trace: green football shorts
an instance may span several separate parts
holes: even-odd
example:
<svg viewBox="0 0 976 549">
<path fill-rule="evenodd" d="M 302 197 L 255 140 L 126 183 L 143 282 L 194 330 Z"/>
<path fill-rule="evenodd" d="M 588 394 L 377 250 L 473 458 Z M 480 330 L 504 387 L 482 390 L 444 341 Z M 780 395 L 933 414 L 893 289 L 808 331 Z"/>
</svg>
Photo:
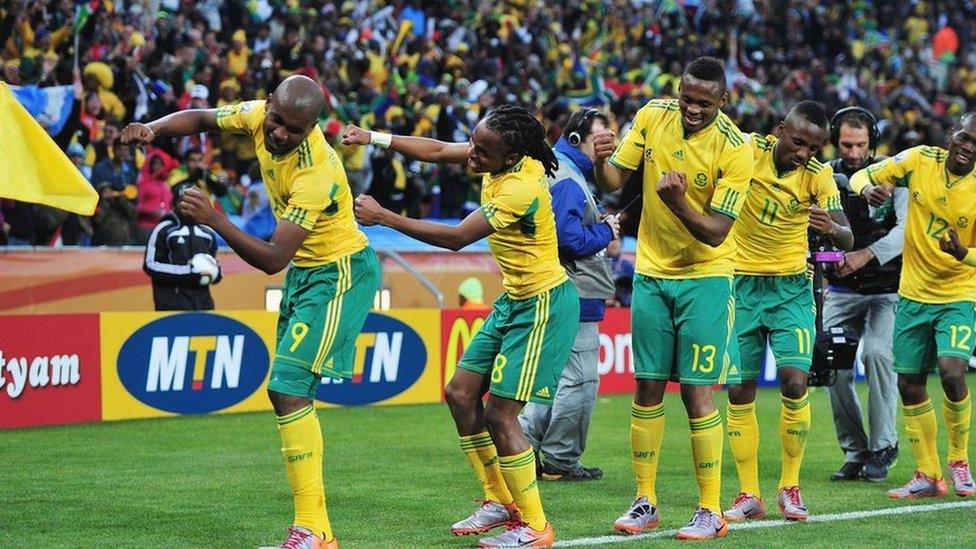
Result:
<svg viewBox="0 0 976 549">
<path fill-rule="evenodd" d="M 492 311 L 463 354 L 458 367 L 483 375 L 490 375 L 489 392 L 494 395 L 518 401 L 551 405 L 562 372 L 569 358 L 579 327 L 579 298 L 574 284 L 568 280 L 558 286 L 529 298 L 514 300 L 504 294 L 494 302 Z"/>
<path fill-rule="evenodd" d="M 374 302 L 375 294 L 380 285 L 381 276 L 378 258 L 372 248 L 368 247 L 329 264 L 306 268 L 291 266 L 286 274 L 277 328 L 277 348 L 273 363 L 269 389 L 282 394 L 314 399 L 322 377 L 347 378 L 352 377 L 356 339 Z"/>
<path fill-rule="evenodd" d="M 709 385 L 727 383 L 736 363 L 735 346 L 731 339 L 735 316 L 735 303 L 732 291 L 732 278 L 722 276 L 687 279 L 664 279 L 637 274 L 634 279 L 631 312 L 635 377 L 639 380 L 672 380 L 691 385 Z"/>
<path fill-rule="evenodd" d="M 893 339 L 894 368 L 897 373 L 908 374 L 920 374 L 936 369 L 938 358 L 945 356 L 957 357 L 968 361 L 973 354 L 976 337 L 974 330 L 976 323 L 976 303 L 969 301 L 954 302 L 943 304 L 927 304 L 899 297 L 896 312 Z"/>
<path fill-rule="evenodd" d="M 816 336 L 816 318 L 812 282 L 805 273 L 786 276 L 768 276 L 736 275 L 735 280 L 735 299 L 736 305 L 735 328 L 741 360 L 740 367 L 742 380 L 758 380 L 767 342 L 776 360 L 777 368 L 790 367 L 809 372 L 812 360 L 812 346 Z"/>
</svg>

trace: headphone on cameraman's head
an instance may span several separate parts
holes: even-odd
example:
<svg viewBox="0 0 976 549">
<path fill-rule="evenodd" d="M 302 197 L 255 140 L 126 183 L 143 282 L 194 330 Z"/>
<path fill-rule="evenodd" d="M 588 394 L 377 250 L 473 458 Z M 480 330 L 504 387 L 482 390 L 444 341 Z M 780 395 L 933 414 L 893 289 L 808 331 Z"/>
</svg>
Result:
<svg viewBox="0 0 976 549">
<path fill-rule="evenodd" d="M 590 107 L 583 107 L 572 115 L 563 133 L 570 145 L 578 148 L 582 143 L 585 135 L 589 133 L 589 125 L 594 117 L 602 116 L 598 110 Z"/>
<path fill-rule="evenodd" d="M 860 119 L 868 126 L 869 136 L 869 150 L 874 152 L 880 140 L 880 132 L 877 119 L 869 110 L 859 106 L 850 106 L 837 111 L 830 120 L 830 141 L 835 147 L 839 147 L 839 136 L 841 124 L 843 119 L 852 115 Z"/>
</svg>

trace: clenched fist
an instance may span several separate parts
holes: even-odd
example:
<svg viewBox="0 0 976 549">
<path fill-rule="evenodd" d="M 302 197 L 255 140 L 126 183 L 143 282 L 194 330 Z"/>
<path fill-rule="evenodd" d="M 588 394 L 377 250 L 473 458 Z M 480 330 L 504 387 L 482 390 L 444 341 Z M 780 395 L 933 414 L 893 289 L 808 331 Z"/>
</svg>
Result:
<svg viewBox="0 0 976 549">
<path fill-rule="evenodd" d="M 134 143 L 137 144 L 149 144 L 156 138 L 154 131 L 145 124 L 137 123 L 129 123 L 123 130 L 121 134 L 121 143 L 126 144 Z"/>
<path fill-rule="evenodd" d="M 940 238 L 939 245 L 942 251 L 951 255 L 961 262 L 964 259 L 968 253 L 968 248 L 962 244 L 957 232 L 954 228 L 950 227 L 946 233 Z"/>
<path fill-rule="evenodd" d="M 361 195 L 355 199 L 354 206 L 355 215 L 358 222 L 365 226 L 383 224 L 383 218 L 387 210 L 380 205 L 372 196 L 366 195 Z"/>
<path fill-rule="evenodd" d="M 344 146 L 357 145 L 363 146 L 371 143 L 371 136 L 370 132 L 355 125 L 350 124 L 344 128 L 342 136 L 342 143 Z"/>
<path fill-rule="evenodd" d="M 612 155 L 615 149 L 615 133 L 609 130 L 603 130 L 593 134 L 594 138 L 593 142 L 594 150 L 594 157 L 595 161 L 605 161 Z"/>
<path fill-rule="evenodd" d="M 884 204 L 892 196 L 892 192 L 891 188 L 884 186 L 878 186 L 872 185 L 862 190 L 862 197 L 869 202 L 872 206 L 878 207 Z"/>
<path fill-rule="evenodd" d="M 684 172 L 672 171 L 664 175 L 659 181 L 657 185 L 657 193 L 662 200 L 672 211 L 685 205 L 685 197 L 687 189 L 687 180 Z"/>
</svg>

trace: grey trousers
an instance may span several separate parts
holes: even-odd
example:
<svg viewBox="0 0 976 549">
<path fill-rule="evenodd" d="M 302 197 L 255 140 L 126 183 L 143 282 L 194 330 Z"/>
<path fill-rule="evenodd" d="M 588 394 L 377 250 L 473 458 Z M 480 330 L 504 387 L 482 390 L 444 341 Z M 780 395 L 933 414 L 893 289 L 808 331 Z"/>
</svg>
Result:
<svg viewBox="0 0 976 549">
<path fill-rule="evenodd" d="M 587 435 L 593 410 L 595 406 L 599 383 L 598 366 L 599 338 L 597 322 L 581 322 L 569 359 L 559 381 L 553 403 L 551 407 L 533 403 L 526 404 L 519 419 L 524 432 L 535 450 L 542 452 L 544 461 L 552 468 L 563 471 L 571 471 L 581 466 L 580 459 L 585 448 Z"/>
<path fill-rule="evenodd" d="M 851 326 L 861 334 L 860 346 L 861 358 L 868 387 L 868 413 L 871 433 L 866 435 L 859 399 L 855 390 L 854 370 L 839 370 L 836 383 L 828 389 L 838 441 L 845 454 L 846 461 L 860 463 L 866 462 L 871 453 L 897 444 L 896 415 L 898 399 L 897 376 L 893 368 L 892 342 L 896 305 L 898 298 L 896 294 L 865 295 L 853 293 L 827 291 L 825 295 L 823 309 L 823 329 L 839 325 Z"/>
</svg>

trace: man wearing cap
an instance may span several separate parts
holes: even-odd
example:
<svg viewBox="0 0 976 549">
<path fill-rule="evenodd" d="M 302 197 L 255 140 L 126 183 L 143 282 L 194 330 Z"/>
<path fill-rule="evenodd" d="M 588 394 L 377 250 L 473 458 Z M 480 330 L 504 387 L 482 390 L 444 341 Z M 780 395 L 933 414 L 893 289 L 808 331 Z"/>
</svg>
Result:
<svg viewBox="0 0 976 549">
<path fill-rule="evenodd" d="M 527 403 L 519 420 L 533 448 L 541 454 L 539 473 L 544 480 L 580 481 L 601 479 L 602 469 L 584 467 L 580 460 L 585 448 L 588 428 L 596 400 L 599 380 L 598 369 L 599 336 L 598 323 L 604 316 L 606 300 L 613 298 L 615 289 L 609 263 L 605 254 L 606 247 L 618 235 L 619 225 L 616 216 L 604 217 L 590 189 L 593 184 L 593 134 L 606 128 L 607 118 L 593 108 L 583 108 L 573 115 L 554 149 L 560 168 L 549 181 L 555 218 L 560 261 L 575 284 L 580 298 L 580 322 L 572 352 L 559 381 L 552 407 Z"/>
</svg>

